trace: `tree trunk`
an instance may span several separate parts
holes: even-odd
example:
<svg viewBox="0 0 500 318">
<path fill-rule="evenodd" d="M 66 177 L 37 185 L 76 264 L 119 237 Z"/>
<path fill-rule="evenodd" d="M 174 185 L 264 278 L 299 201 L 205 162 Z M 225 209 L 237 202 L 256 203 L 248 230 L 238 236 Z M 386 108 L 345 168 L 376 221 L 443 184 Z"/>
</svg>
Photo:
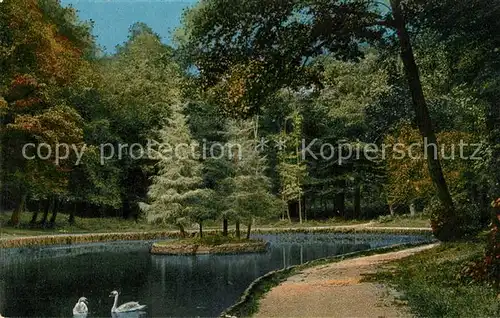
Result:
<svg viewBox="0 0 500 318">
<path fill-rule="evenodd" d="M 282 209 L 282 215 L 281 219 L 284 220 L 285 220 L 285 211 L 286 210 Z M 281 196 L 282 202 L 286 202 L 283 193 Z"/>
<path fill-rule="evenodd" d="M 292 223 L 290 212 L 289 204 L 287 202 L 286 206 L 286 210 L 287 216 L 289 223 Z"/>
<path fill-rule="evenodd" d="M 247 230 L 246 237 L 247 240 L 250 239 L 251 229 L 252 225 L 252 221 L 251 220 L 247 226 Z"/>
<path fill-rule="evenodd" d="M 302 184 L 301 186 L 300 181 L 298 178 L 297 183 L 299 186 L 298 201 L 298 205 L 299 221 L 301 225 L 303 223 L 302 216 L 302 197 L 301 193 L 302 189 Z M 297 145 L 296 148 L 296 153 L 297 165 L 299 168 L 300 162 L 299 148 Z M 294 128 L 295 130 L 295 127 Z"/>
<path fill-rule="evenodd" d="M 52 215 L 49 221 L 49 227 L 52 228 L 55 226 L 55 222 L 58 214 L 59 209 L 62 204 L 60 202 L 56 201 L 56 203 L 52 212 Z"/>
<path fill-rule="evenodd" d="M 307 221 L 307 217 L 306 204 L 306 200 L 304 195 L 302 198 L 302 208 L 304 216 L 304 219 L 306 223 Z"/>
<path fill-rule="evenodd" d="M 299 223 L 301 224 L 303 223 L 302 216 L 302 201 L 301 196 L 299 193 L 298 202 L 298 207 Z"/>
<path fill-rule="evenodd" d="M 39 212 L 43 209 L 43 203 L 42 201 L 38 201 L 38 209 L 34 211 L 33 212 L 32 217 L 29 224 L 32 226 L 35 225 L 38 217 Z"/>
<path fill-rule="evenodd" d="M 186 233 L 184 227 L 180 224 L 178 224 L 178 225 L 180 232 L 181 237 L 184 238 L 186 237 Z"/>
<path fill-rule="evenodd" d="M 334 203 L 336 213 L 343 217 L 345 216 L 345 196 L 344 192 L 340 192 L 335 195 L 335 205 Z"/>
<path fill-rule="evenodd" d="M 229 219 L 225 218 L 223 220 L 223 233 L 222 233 L 224 237 L 227 237 L 228 235 L 228 220 Z"/>
<path fill-rule="evenodd" d="M 406 28 L 406 22 L 401 9 L 401 0 L 390 0 L 394 21 L 401 49 L 401 58 L 403 62 L 406 76 L 411 93 L 418 127 L 425 143 L 427 140 L 427 161 L 430 176 L 437 191 L 437 194 L 443 206 L 443 215 L 438 216 L 438 219 L 433 222 L 433 231 L 436 237 L 441 240 L 451 240 L 456 239 L 456 218 L 453 201 L 444 177 L 439 157 L 434 155 L 433 147 L 436 147 L 436 154 L 438 149 L 437 141 L 426 102 L 421 83 L 419 71 L 414 55 L 409 35 Z"/>
<path fill-rule="evenodd" d="M 23 194 L 20 199 L 18 204 L 16 208 L 12 213 L 9 223 L 10 224 L 16 227 L 19 226 L 21 215 L 24 212 L 27 198 L 27 194 Z"/>
<path fill-rule="evenodd" d="M 55 200 L 53 197 L 50 197 L 46 203 L 43 216 L 41 222 L 40 220 L 40 225 L 45 226 L 47 222 L 48 216 L 48 214 L 54 210 Z"/>
<path fill-rule="evenodd" d="M 356 219 L 359 219 L 361 215 L 361 187 L 360 185 L 356 185 L 354 189 L 354 203 L 353 201 L 354 209 L 354 213 L 353 217 Z"/>
<path fill-rule="evenodd" d="M 38 217 L 39 211 L 40 210 L 37 210 L 33 211 L 31 220 L 30 220 L 29 224 L 31 225 L 35 225 Z"/>
<path fill-rule="evenodd" d="M 410 212 L 410 216 L 413 217 L 416 215 L 416 209 L 415 202 L 413 201 L 411 201 L 409 205 Z"/>
<path fill-rule="evenodd" d="M 237 220 L 235 225 L 236 229 L 236 236 L 239 240 L 241 237 L 240 226 L 240 222 L 241 221 Z"/>
<path fill-rule="evenodd" d="M 49 227 L 51 228 L 55 227 L 55 223 L 58 213 L 58 209 L 54 209 L 51 217 L 49 221 Z"/>
<path fill-rule="evenodd" d="M 200 238 L 203 238 L 203 230 L 202 221 L 200 221 L 199 224 L 199 232 Z"/>
<path fill-rule="evenodd" d="M 77 204 L 75 201 L 73 208 L 70 213 L 69 217 L 68 222 L 70 225 L 74 225 L 75 223 L 75 216 L 77 208 Z"/>
</svg>

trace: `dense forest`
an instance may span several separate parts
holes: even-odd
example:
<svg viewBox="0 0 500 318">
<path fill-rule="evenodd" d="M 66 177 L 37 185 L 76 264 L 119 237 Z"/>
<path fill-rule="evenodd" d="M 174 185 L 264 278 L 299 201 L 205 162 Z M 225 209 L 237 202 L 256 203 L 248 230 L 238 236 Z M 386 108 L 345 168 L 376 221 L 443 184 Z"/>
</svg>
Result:
<svg viewBox="0 0 500 318">
<path fill-rule="evenodd" d="M 74 8 L 61 6 L 58 0 L 5 0 L 0 7 L 1 213 L 11 213 L 10 226 L 19 225 L 21 212 L 32 211 L 32 226 L 53 227 L 59 211 L 72 223 L 76 216 L 129 218 L 174 224 L 181 228 L 211 220 L 220 221 L 226 234 L 229 224 L 236 224 L 239 236 L 241 223 L 249 235 L 253 220 L 260 218 L 283 219 L 291 222 L 338 217 L 349 219 L 369 219 L 388 214 L 428 213 L 435 235 L 442 240 L 458 239 L 487 228 L 500 186 L 499 146 L 500 136 L 500 2 L 480 0 L 331 1 L 321 0 L 205 0 L 185 11 L 182 26 L 174 32 L 170 47 L 148 26 L 139 22 L 130 27 L 128 40 L 117 48 L 114 54 L 103 54 L 92 35 L 92 22 L 80 21 Z"/>
</svg>

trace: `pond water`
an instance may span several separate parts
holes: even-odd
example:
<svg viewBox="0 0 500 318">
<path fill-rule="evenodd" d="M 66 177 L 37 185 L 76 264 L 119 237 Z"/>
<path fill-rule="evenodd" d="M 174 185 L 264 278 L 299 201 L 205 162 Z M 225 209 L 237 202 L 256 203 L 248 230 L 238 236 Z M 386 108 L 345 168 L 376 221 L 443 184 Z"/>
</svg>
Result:
<svg viewBox="0 0 500 318">
<path fill-rule="evenodd" d="M 282 234 L 276 235 L 258 235 L 271 243 L 268 252 L 256 254 L 181 256 L 150 255 L 148 251 L 151 242 L 119 242 L 103 244 L 90 244 L 67 247 L 53 247 L 26 249 L 0 249 L 0 313 L 7 317 L 72 317 L 72 309 L 79 297 L 84 296 L 89 299 L 89 317 L 109 317 L 113 299 L 108 297 L 112 289 L 120 291 L 119 303 L 134 301 L 147 305 L 146 312 L 140 315 L 148 317 L 188 316 L 215 317 L 238 300 L 242 293 L 254 279 L 270 271 L 320 258 L 395 244 L 428 240 L 428 238 L 420 236 L 365 234 Z"/>
</svg>

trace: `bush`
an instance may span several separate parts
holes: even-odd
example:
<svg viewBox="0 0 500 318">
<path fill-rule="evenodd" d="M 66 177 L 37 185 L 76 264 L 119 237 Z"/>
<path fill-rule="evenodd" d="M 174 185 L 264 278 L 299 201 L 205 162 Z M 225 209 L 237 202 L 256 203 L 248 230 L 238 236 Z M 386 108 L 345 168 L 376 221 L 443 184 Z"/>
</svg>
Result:
<svg viewBox="0 0 500 318">
<path fill-rule="evenodd" d="M 379 216 L 377 220 L 380 223 L 388 223 L 394 220 L 395 218 L 395 216 L 391 215 L 381 215 L 383 216 Z"/>
<path fill-rule="evenodd" d="M 500 198 L 491 203 L 494 210 L 493 217 L 487 243 L 486 252 L 483 258 L 471 263 L 462 270 L 462 277 L 471 279 L 474 281 L 486 281 L 494 286 L 498 291 L 500 288 Z"/>
<path fill-rule="evenodd" d="M 458 240 L 467 237 L 471 237 L 477 235 L 485 226 L 482 221 L 482 216 L 480 207 L 469 199 L 462 195 L 454 197 L 454 214 L 449 213 L 437 198 L 432 199 L 423 211 L 429 215 L 430 215 L 432 229 L 435 237 L 442 241 L 447 241 Z"/>
</svg>

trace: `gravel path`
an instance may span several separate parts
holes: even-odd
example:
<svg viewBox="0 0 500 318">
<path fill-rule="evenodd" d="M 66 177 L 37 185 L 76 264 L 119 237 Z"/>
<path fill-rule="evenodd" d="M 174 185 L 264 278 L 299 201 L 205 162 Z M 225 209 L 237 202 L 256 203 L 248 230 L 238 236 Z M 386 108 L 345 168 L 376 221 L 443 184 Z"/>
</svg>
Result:
<svg viewBox="0 0 500 318">
<path fill-rule="evenodd" d="M 289 278 L 284 282 L 270 291 L 260 302 L 259 312 L 254 316 L 259 317 L 379 317 L 412 317 L 405 307 L 397 305 L 396 293 L 382 285 L 373 283 L 360 282 L 363 275 L 375 272 L 377 267 L 384 263 L 409 256 L 416 253 L 436 246 L 438 244 L 432 244 L 419 247 L 388 253 L 357 258 L 311 268 Z"/>
</svg>

